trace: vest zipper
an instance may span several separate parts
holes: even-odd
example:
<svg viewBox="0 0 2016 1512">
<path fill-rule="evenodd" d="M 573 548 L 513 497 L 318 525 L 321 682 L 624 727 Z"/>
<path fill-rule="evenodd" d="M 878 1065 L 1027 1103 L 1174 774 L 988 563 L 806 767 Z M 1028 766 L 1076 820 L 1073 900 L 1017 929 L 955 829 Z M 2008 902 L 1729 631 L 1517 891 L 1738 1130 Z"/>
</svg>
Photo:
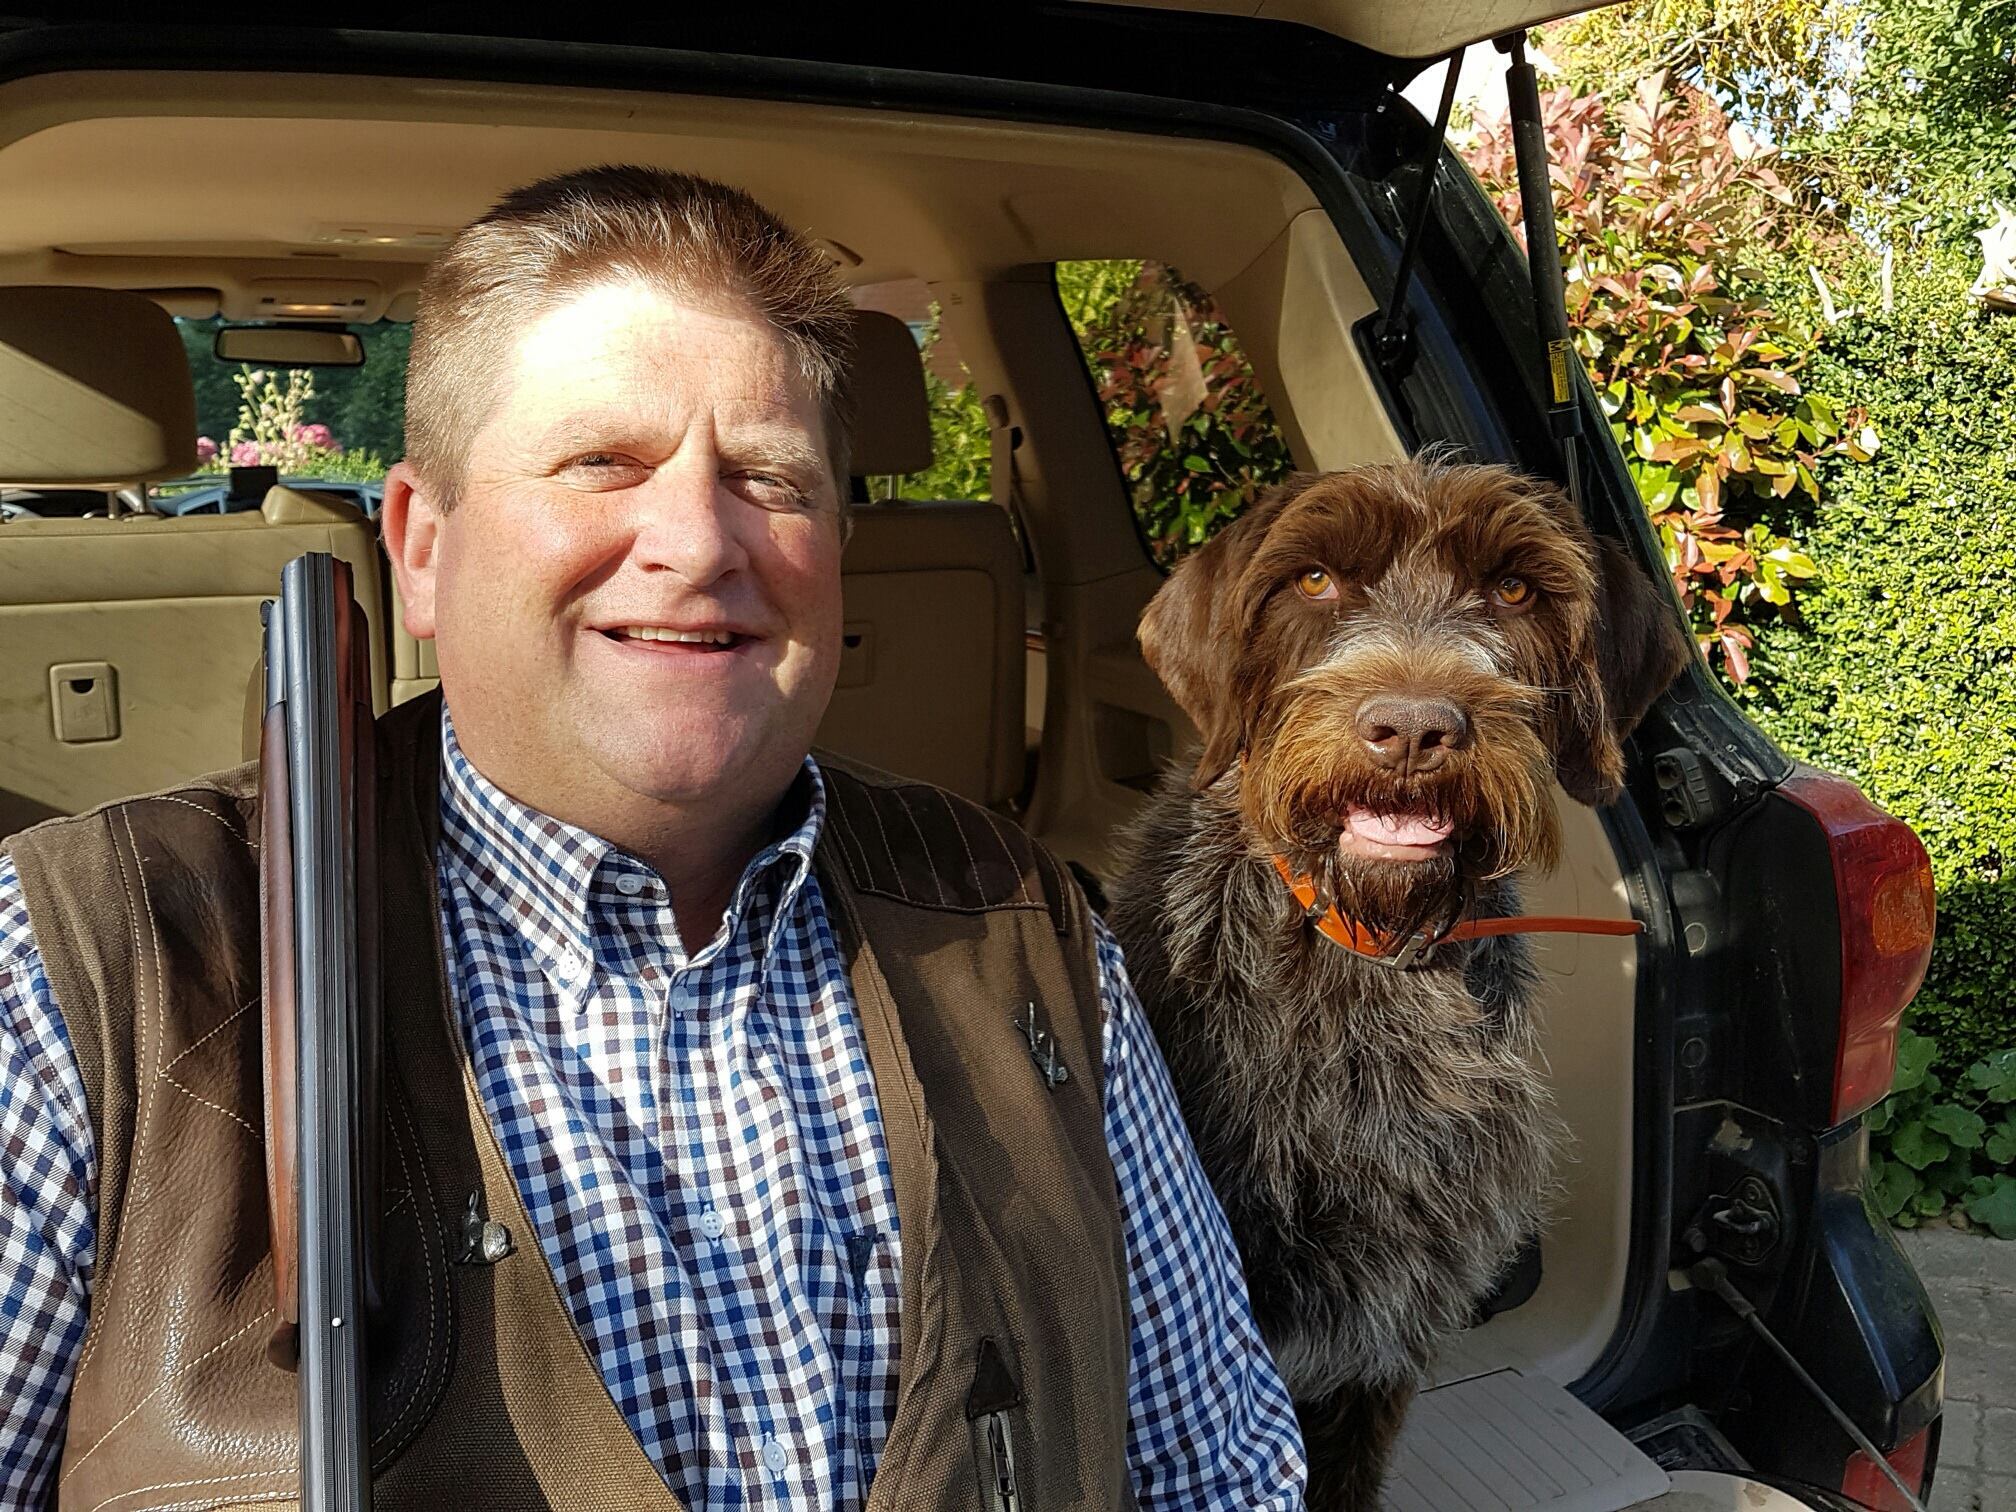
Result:
<svg viewBox="0 0 2016 1512">
<path fill-rule="evenodd" d="M 997 1411 L 985 1415 L 982 1421 L 988 1445 L 991 1473 L 988 1483 L 990 1491 L 989 1512 L 1021 1512 L 1014 1457 L 1012 1429 L 1007 1411 Z"/>
<path fill-rule="evenodd" d="M 1015 1463 L 1011 1411 L 1024 1404 L 1023 1392 L 995 1339 L 984 1337 L 978 1343 L 976 1376 L 966 1402 L 966 1413 L 985 1449 L 976 1441 L 976 1458 L 979 1462 L 985 1512 L 1025 1512 Z"/>
</svg>

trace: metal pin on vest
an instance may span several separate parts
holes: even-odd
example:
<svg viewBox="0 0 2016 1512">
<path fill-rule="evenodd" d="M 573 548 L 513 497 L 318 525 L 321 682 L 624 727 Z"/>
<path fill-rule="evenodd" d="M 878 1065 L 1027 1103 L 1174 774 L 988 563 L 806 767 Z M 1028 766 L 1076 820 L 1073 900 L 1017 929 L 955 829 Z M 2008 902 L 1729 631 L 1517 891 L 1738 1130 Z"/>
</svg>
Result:
<svg viewBox="0 0 2016 1512">
<path fill-rule="evenodd" d="M 1059 1057 L 1054 1036 L 1039 1025 L 1037 1010 L 1032 1000 L 1026 1004 L 1028 1017 L 1026 1023 L 1019 1019 L 1013 1021 L 1016 1028 L 1024 1033 L 1030 1055 L 1044 1079 L 1046 1086 L 1052 1090 L 1068 1081 L 1070 1073 Z"/>
<path fill-rule="evenodd" d="M 481 1192 L 471 1191 L 461 1223 L 462 1248 L 455 1258 L 456 1264 L 493 1264 L 509 1256 L 515 1248 L 507 1226 L 484 1218 L 481 1209 Z"/>
</svg>

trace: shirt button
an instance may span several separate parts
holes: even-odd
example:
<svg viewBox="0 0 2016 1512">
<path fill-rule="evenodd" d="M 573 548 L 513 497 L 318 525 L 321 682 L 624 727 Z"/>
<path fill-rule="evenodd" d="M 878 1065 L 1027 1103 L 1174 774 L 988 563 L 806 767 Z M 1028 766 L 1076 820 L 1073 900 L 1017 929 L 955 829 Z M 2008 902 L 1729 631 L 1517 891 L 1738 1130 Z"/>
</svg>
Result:
<svg viewBox="0 0 2016 1512">
<path fill-rule="evenodd" d="M 587 962 L 577 950 L 569 949 L 561 958 L 558 965 L 559 973 L 563 981 L 570 983 L 578 981 L 586 972 Z"/>
<path fill-rule="evenodd" d="M 720 1239 L 726 1228 L 725 1218 L 716 1210 L 711 1208 L 702 1215 L 700 1227 L 708 1239 Z"/>
<path fill-rule="evenodd" d="M 622 873 L 617 876 L 615 885 L 620 893 L 628 897 L 635 897 L 642 893 L 647 885 L 645 879 L 633 873 Z"/>
<path fill-rule="evenodd" d="M 783 1443 L 773 1437 L 766 1439 L 762 1449 L 762 1455 L 765 1466 L 774 1474 L 782 1474 L 789 1462 L 789 1453 Z"/>
</svg>

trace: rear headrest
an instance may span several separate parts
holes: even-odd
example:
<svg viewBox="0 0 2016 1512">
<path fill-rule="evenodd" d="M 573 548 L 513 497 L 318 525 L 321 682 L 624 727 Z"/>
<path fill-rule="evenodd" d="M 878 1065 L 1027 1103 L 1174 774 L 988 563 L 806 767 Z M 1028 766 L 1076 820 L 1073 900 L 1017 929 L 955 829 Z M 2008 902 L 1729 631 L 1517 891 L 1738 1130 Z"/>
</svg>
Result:
<svg viewBox="0 0 2016 1512">
<path fill-rule="evenodd" d="M 153 481 L 190 472 L 195 464 L 195 413 L 192 380 L 182 342 L 166 312 L 146 297 L 125 291 L 83 288 L 0 286 L 0 483 L 117 485 Z"/>
<path fill-rule="evenodd" d="M 895 476 L 928 470 L 933 458 L 928 400 L 919 348 L 906 323 L 890 314 L 865 310 L 854 312 L 856 350 L 849 386 L 854 415 L 851 473 L 857 477 Z"/>
</svg>

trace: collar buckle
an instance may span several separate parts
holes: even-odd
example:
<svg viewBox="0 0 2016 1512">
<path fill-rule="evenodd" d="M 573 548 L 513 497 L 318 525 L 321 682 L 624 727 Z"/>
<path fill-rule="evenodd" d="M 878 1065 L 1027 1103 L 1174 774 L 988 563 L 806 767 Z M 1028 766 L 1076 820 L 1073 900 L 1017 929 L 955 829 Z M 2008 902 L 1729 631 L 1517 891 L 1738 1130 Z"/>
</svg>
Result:
<svg viewBox="0 0 2016 1512">
<path fill-rule="evenodd" d="M 1422 932 L 1416 932 L 1402 940 L 1397 949 L 1370 957 L 1379 964 L 1397 971 L 1430 964 L 1440 946 L 1444 942 L 1442 938 L 1432 937 Z"/>
</svg>

